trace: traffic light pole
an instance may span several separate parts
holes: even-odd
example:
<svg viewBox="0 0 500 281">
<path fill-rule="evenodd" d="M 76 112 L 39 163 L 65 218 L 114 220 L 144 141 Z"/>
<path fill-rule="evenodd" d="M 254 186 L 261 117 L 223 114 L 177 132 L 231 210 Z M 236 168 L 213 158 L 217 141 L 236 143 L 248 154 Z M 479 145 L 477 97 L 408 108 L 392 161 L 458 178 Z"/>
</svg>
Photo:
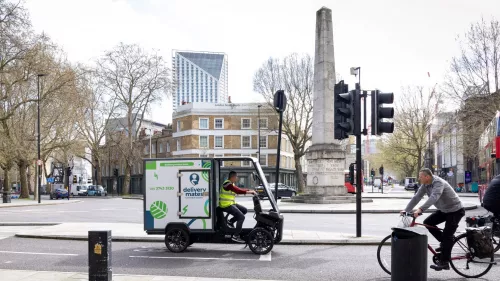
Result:
<svg viewBox="0 0 500 281">
<path fill-rule="evenodd" d="M 361 169 L 362 171 L 361 138 L 361 103 L 360 99 L 361 97 L 360 84 L 356 82 L 356 88 L 354 98 L 354 132 L 356 136 L 356 237 L 361 237 L 361 227 L 362 223 L 361 218 L 362 210 L 361 199 L 362 183 L 361 178 L 362 174 Z"/>
</svg>

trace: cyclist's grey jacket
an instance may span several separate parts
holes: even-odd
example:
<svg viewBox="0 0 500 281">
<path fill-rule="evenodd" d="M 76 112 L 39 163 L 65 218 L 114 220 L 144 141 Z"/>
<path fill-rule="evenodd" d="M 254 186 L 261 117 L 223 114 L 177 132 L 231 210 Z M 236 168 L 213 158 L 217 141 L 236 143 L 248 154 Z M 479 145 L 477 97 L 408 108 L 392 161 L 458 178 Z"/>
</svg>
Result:
<svg viewBox="0 0 500 281">
<path fill-rule="evenodd" d="M 407 212 L 409 212 L 418 204 L 425 194 L 427 194 L 429 198 L 420 208 L 424 212 L 433 205 L 439 210 L 446 213 L 454 212 L 460 210 L 463 206 L 458 196 L 448 182 L 441 178 L 433 175 L 433 182 L 429 185 L 421 185 L 417 192 L 408 204 L 405 210 Z"/>
</svg>

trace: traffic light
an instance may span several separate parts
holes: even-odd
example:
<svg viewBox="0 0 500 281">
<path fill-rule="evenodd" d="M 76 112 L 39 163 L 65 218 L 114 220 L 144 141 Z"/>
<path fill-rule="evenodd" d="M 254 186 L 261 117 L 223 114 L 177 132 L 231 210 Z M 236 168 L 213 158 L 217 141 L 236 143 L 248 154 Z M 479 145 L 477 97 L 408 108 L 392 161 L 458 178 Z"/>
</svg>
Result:
<svg viewBox="0 0 500 281">
<path fill-rule="evenodd" d="M 371 177 L 375 177 L 375 172 L 373 168 L 372 169 L 370 175 L 371 173 Z"/>
<path fill-rule="evenodd" d="M 73 183 L 77 183 L 77 175 L 74 175 L 73 178 Z"/>
<path fill-rule="evenodd" d="M 114 172 L 114 176 L 117 177 L 118 177 L 118 169 L 115 168 L 113 172 Z"/>
<path fill-rule="evenodd" d="M 371 123 L 371 129 L 372 135 L 380 135 L 383 133 L 393 133 L 394 129 L 394 122 L 385 122 L 381 120 L 387 118 L 394 118 L 394 108 L 390 107 L 384 107 L 383 104 L 392 104 L 394 100 L 394 93 L 382 93 L 378 90 L 372 91 L 371 106 L 371 111 L 372 116 Z"/>
<path fill-rule="evenodd" d="M 348 138 L 348 135 L 352 135 L 354 132 L 354 108 L 353 104 L 355 100 L 354 97 L 355 95 L 354 91 L 348 92 L 348 86 L 343 80 L 335 85 L 334 90 L 334 138 L 338 140 L 342 140 Z"/>
<path fill-rule="evenodd" d="M 381 175 L 385 174 L 384 173 L 384 168 L 382 165 L 379 169 L 380 176 Z"/>
</svg>

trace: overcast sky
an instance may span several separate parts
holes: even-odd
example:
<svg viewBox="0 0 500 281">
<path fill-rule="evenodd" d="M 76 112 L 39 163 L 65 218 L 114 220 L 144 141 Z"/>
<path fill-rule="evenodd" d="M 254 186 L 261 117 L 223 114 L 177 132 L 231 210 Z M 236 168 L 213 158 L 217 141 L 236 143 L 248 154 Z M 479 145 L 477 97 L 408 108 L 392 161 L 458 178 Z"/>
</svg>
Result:
<svg viewBox="0 0 500 281">
<path fill-rule="evenodd" d="M 97 57 L 120 42 L 137 43 L 144 47 L 158 49 L 170 64 L 172 49 L 223 52 L 228 53 L 229 67 L 229 94 L 234 102 L 246 102 L 257 101 L 261 98 L 259 94 L 253 92 L 252 81 L 254 73 L 268 57 L 283 57 L 293 52 L 314 54 L 315 12 L 323 6 L 332 9 L 333 19 L 336 72 L 352 85 L 355 78 L 349 75 L 349 67 L 362 66 L 362 89 L 377 89 L 398 94 L 402 87 L 413 85 L 430 86 L 440 82 L 448 68 L 450 59 L 458 50 L 456 38 L 467 30 L 470 23 L 493 17 L 500 19 L 500 0 L 424 0 L 414 1 L 392 0 L 282 0 L 265 0 L 241 1 L 217 0 L 26 0 L 35 30 L 45 32 L 57 43 L 63 47 L 71 61 L 86 62 Z M 171 100 L 165 100 L 162 104 L 154 107 L 152 119 L 166 124 L 171 121 Z"/>
</svg>

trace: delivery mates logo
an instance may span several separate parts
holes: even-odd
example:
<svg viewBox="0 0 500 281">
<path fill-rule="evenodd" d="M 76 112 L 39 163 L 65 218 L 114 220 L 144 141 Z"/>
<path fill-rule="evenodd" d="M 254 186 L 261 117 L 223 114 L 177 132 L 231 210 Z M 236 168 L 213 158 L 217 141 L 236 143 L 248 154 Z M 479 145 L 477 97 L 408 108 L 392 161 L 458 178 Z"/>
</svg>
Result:
<svg viewBox="0 0 500 281">
<path fill-rule="evenodd" d="M 197 187 L 187 187 L 183 189 L 183 191 L 185 195 L 185 197 L 195 198 L 198 197 L 208 196 L 208 191 L 207 193 L 208 188 L 204 187 L 200 187 L 196 188 Z"/>
</svg>

